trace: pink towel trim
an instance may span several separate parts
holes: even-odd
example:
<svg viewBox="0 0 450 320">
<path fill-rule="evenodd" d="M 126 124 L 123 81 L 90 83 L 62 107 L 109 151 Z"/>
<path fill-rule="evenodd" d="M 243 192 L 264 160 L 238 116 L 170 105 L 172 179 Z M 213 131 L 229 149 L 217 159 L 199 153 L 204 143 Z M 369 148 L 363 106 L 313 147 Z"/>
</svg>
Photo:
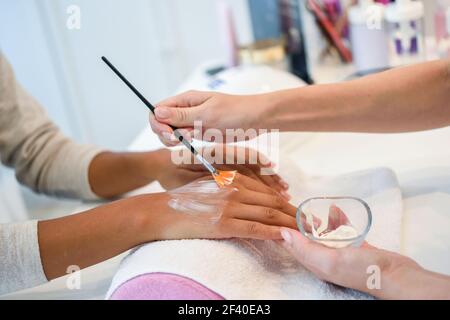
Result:
<svg viewBox="0 0 450 320">
<path fill-rule="evenodd" d="M 197 282 L 191 279 L 174 274 L 162 273 L 151 273 L 138 276 L 128 281 L 117 288 L 110 298 L 112 300 L 196 300 L 225 300 L 223 297 Z"/>
</svg>

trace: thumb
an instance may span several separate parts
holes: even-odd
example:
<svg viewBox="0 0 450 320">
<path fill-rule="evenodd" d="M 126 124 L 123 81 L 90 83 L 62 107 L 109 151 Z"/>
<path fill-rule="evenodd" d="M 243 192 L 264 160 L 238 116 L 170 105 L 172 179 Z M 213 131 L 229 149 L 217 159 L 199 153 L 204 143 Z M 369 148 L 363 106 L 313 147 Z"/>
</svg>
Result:
<svg viewBox="0 0 450 320">
<path fill-rule="evenodd" d="M 281 233 L 282 237 L 284 240 L 283 246 L 300 262 L 303 262 L 304 258 L 303 254 L 305 247 L 308 243 L 308 239 L 302 236 L 300 232 L 290 229 L 286 228 L 282 228 Z"/>
<path fill-rule="evenodd" d="M 320 269 L 329 261 L 332 256 L 336 251 L 334 250 L 313 242 L 304 236 L 298 231 L 286 228 L 282 228 L 281 234 L 284 240 L 283 246 L 303 265 L 307 268 L 316 268 Z"/>
<path fill-rule="evenodd" d="M 195 121 L 200 119 L 200 111 L 201 111 L 200 107 L 184 108 L 171 108 L 162 106 L 156 108 L 155 113 L 156 118 L 159 122 L 171 125 L 180 128 L 190 128 L 194 126 Z"/>
</svg>

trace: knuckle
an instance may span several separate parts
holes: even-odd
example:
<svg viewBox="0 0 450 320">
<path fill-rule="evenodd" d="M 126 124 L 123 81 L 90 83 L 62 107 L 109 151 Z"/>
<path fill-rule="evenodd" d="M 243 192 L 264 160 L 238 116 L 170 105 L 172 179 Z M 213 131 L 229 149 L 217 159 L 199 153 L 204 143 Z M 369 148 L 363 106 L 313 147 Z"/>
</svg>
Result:
<svg viewBox="0 0 450 320">
<path fill-rule="evenodd" d="M 187 120 L 187 113 L 185 109 L 184 108 L 180 108 L 178 109 L 177 110 L 177 117 L 179 121 L 184 122 Z"/>
<path fill-rule="evenodd" d="M 279 208 L 283 208 L 285 203 L 283 199 L 282 199 L 280 195 L 279 197 L 278 195 L 274 197 L 273 202 L 274 207 Z"/>
<path fill-rule="evenodd" d="M 259 228 L 257 224 L 258 223 L 249 223 L 247 226 L 247 228 L 248 234 L 253 235 L 257 234 L 259 230 Z"/>
<path fill-rule="evenodd" d="M 239 188 L 240 187 L 235 185 L 234 187 L 239 191 L 237 192 L 232 192 L 227 196 L 227 200 L 231 202 L 240 202 L 243 197 L 243 191 Z"/>
<path fill-rule="evenodd" d="M 267 190 L 273 195 L 277 197 L 279 196 L 279 193 L 273 189 L 269 187 L 267 187 Z"/>
<path fill-rule="evenodd" d="M 266 219 L 271 220 L 275 219 L 277 215 L 276 211 L 274 209 L 270 208 L 266 208 L 264 214 Z"/>
<path fill-rule="evenodd" d="M 227 201 L 224 205 L 224 207 L 222 213 L 220 217 L 221 221 L 224 221 L 228 219 L 233 216 L 232 212 L 234 211 L 234 207 L 232 203 Z"/>
<path fill-rule="evenodd" d="M 213 230 L 214 228 L 214 233 L 224 237 L 226 237 L 230 235 L 230 229 L 226 221 L 219 221 L 218 223 L 214 224 Z"/>
</svg>

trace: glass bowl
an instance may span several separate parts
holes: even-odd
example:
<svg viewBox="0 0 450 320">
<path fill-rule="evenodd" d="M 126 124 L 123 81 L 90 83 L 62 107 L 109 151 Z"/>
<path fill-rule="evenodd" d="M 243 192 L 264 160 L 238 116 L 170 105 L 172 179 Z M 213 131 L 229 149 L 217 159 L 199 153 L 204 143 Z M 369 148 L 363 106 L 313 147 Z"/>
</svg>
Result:
<svg viewBox="0 0 450 320">
<path fill-rule="evenodd" d="M 339 249 L 351 246 L 358 247 L 363 244 L 372 224 L 372 214 L 369 205 L 364 201 L 358 198 L 352 197 L 316 197 L 305 201 L 297 208 L 297 224 L 301 233 L 308 238 L 327 247 Z"/>
</svg>

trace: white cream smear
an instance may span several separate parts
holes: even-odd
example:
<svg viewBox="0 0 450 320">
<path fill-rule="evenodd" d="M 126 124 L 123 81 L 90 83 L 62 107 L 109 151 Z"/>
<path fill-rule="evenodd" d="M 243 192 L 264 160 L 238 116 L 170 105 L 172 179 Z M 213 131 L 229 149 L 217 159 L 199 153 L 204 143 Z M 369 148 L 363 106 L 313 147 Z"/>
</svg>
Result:
<svg viewBox="0 0 450 320">
<path fill-rule="evenodd" d="M 181 213 L 192 215 L 200 215 L 203 217 L 208 217 L 213 221 L 217 221 L 221 216 L 231 194 L 238 190 L 231 187 L 221 187 L 213 180 L 203 180 L 201 181 L 197 181 L 190 184 L 169 192 L 171 198 L 168 203 L 169 207 Z"/>
<path fill-rule="evenodd" d="M 329 216 L 326 216 L 324 220 L 316 230 L 314 222 L 314 216 L 309 210 L 305 210 L 304 213 L 306 217 L 307 223 L 311 228 L 313 236 L 317 239 L 326 240 L 331 240 L 329 241 L 320 241 L 320 243 L 328 247 L 337 249 L 346 247 L 352 244 L 343 240 L 349 240 L 358 237 L 358 233 L 356 229 L 348 223 L 348 224 L 340 226 L 334 230 L 327 232 L 326 231 L 329 225 Z"/>
<path fill-rule="evenodd" d="M 337 240 L 349 240 L 358 237 L 358 233 L 354 227 L 346 225 L 343 225 L 330 232 L 320 235 L 319 238 L 325 240 L 333 240 L 331 241 L 324 241 L 322 242 L 325 246 L 338 249 L 339 248 L 343 248 L 349 246 L 351 243 L 344 241 L 334 241 Z"/>
</svg>

